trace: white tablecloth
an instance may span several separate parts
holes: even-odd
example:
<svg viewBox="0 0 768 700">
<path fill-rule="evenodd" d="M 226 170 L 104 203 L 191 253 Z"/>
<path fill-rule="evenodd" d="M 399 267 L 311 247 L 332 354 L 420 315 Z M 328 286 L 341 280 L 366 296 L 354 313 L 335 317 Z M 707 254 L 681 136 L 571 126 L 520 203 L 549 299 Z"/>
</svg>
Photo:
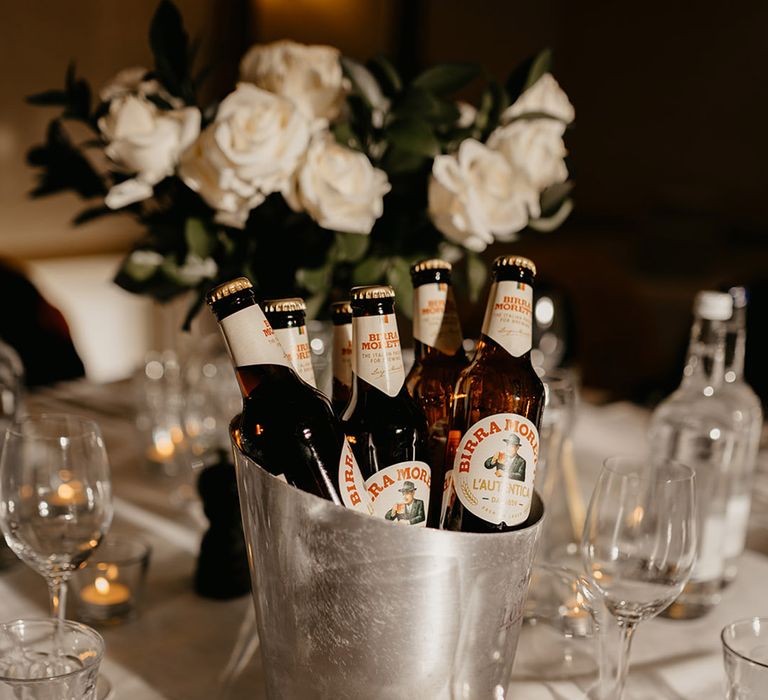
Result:
<svg viewBox="0 0 768 700">
<path fill-rule="evenodd" d="M 220 603 L 195 596 L 191 583 L 204 520 L 197 507 L 180 508 L 171 495 L 177 485 L 147 472 L 142 459 L 140 446 L 133 424 L 133 398 L 127 385 L 97 386 L 81 382 L 42 392 L 30 399 L 30 410 L 64 410 L 93 415 L 101 425 L 112 464 L 116 515 L 112 532 L 138 533 L 153 546 L 144 607 L 138 620 L 102 630 L 108 648 L 103 670 L 116 689 L 115 700 L 213 700 L 220 697 L 220 678 L 236 644 L 239 630 L 251 606 L 249 597 Z M 723 697 L 719 632 L 727 622 L 754 615 L 768 615 L 764 594 L 768 571 L 768 557 L 750 551 L 744 556 L 739 578 L 726 593 L 720 606 L 706 618 L 690 622 L 655 620 L 641 624 L 634 643 L 629 700 L 708 700 Z M 575 458 L 586 494 L 603 457 L 643 449 L 647 412 L 626 403 L 597 407 L 582 405 L 575 430 Z M 47 590 L 41 577 L 22 564 L 0 573 L 0 620 L 47 615 Z M 524 700 L 580 698 L 586 679 L 575 682 L 519 682 L 512 697 Z M 230 700 L 262 698 L 261 661 L 257 653 L 230 691 Z M 757 542 L 768 541 L 764 530 L 757 530 L 753 537 Z"/>
</svg>

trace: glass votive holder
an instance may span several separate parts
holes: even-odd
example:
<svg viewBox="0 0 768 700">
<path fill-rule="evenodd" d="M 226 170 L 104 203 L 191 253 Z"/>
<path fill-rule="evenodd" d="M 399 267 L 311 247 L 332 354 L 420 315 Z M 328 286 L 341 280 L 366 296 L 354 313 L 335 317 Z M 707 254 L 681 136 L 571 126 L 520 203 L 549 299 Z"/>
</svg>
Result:
<svg viewBox="0 0 768 700">
<path fill-rule="evenodd" d="M 76 609 L 78 619 L 89 624 L 98 625 L 117 624 L 133 618 L 138 614 L 141 605 L 151 550 L 149 545 L 138 539 L 116 536 L 105 540 L 96 550 L 83 568 L 74 573 L 72 580 L 72 601 Z"/>
<path fill-rule="evenodd" d="M 726 700 L 754 700 L 765 697 L 768 690 L 768 618 L 756 617 L 728 624 L 723 630 L 721 636 L 726 674 Z"/>
</svg>

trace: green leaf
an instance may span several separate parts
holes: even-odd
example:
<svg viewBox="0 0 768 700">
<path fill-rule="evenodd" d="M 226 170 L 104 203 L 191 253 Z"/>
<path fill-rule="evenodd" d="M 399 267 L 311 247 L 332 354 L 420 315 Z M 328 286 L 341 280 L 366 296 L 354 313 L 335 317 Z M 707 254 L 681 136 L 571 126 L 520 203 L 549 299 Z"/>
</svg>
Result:
<svg viewBox="0 0 768 700">
<path fill-rule="evenodd" d="M 344 74 L 350 81 L 355 92 L 365 101 L 369 108 L 374 109 L 382 107 L 386 99 L 378 82 L 373 74 L 362 64 L 349 58 L 342 56 L 340 60 L 341 66 Z"/>
<path fill-rule="evenodd" d="M 534 59 L 529 70 L 527 78 L 523 88 L 523 91 L 535 84 L 544 74 L 551 71 L 552 61 L 552 52 L 550 48 L 546 48 L 537 55 Z"/>
<path fill-rule="evenodd" d="M 402 89 L 402 79 L 394 66 L 385 56 L 378 54 L 367 63 L 367 67 L 377 80 L 385 94 L 391 97 L 399 93 Z"/>
<path fill-rule="evenodd" d="M 336 232 L 333 250 L 333 256 L 337 262 L 357 262 L 364 256 L 370 244 L 370 240 L 369 236 L 359 234 Z"/>
<path fill-rule="evenodd" d="M 26 102 L 33 105 L 42 106 L 65 106 L 67 103 L 67 93 L 63 90 L 53 89 L 30 95 L 25 98 Z"/>
<path fill-rule="evenodd" d="M 375 284 L 381 282 L 386 273 L 389 261 L 385 258 L 370 256 L 356 265 L 352 272 L 352 281 L 353 285 Z"/>
<path fill-rule="evenodd" d="M 417 88 L 411 88 L 397 104 L 393 112 L 400 118 L 412 118 L 446 126 L 451 126 L 456 123 L 460 115 L 458 107 L 452 102 L 440 98 L 425 89 Z"/>
<path fill-rule="evenodd" d="M 487 137 L 498 125 L 502 114 L 509 104 L 508 96 L 506 90 L 495 80 L 489 83 L 481 98 L 478 114 L 475 121 L 476 137 L 480 140 L 484 141 Z"/>
<path fill-rule="evenodd" d="M 468 289 L 469 297 L 470 301 L 474 303 L 478 301 L 487 278 L 487 269 L 480 256 L 474 252 L 468 251 L 466 256 Z"/>
<path fill-rule="evenodd" d="M 541 217 L 538 219 L 530 219 L 528 226 L 533 230 L 541 232 L 550 232 L 560 227 L 570 214 L 574 208 L 574 204 L 572 198 L 566 198 L 555 213 L 547 217 Z"/>
<path fill-rule="evenodd" d="M 381 166 L 389 175 L 403 175 L 420 171 L 428 160 L 425 156 L 401 148 L 394 145 L 390 145 L 382 159 Z"/>
<path fill-rule="evenodd" d="M 479 68 L 476 64 L 462 63 L 452 63 L 439 65 L 428 69 L 414 79 L 413 86 L 424 89 L 437 94 L 448 94 L 456 91 L 468 84 L 480 73 Z"/>
<path fill-rule="evenodd" d="M 192 103 L 193 99 L 188 62 L 188 38 L 183 26 L 183 22 L 180 12 L 173 2 L 169 0 L 161 0 L 150 25 L 149 41 L 155 60 L 155 68 L 163 85 L 173 94 L 184 99 L 188 103 Z"/>
<path fill-rule="evenodd" d="M 440 144 L 428 123 L 416 118 L 406 118 L 394 122 L 387 127 L 386 132 L 387 137 L 391 144 L 403 150 L 428 157 L 434 157 L 440 153 Z"/>
<path fill-rule="evenodd" d="M 204 222 L 200 219 L 191 217 L 186 219 L 185 228 L 185 239 L 190 253 L 197 255 L 201 259 L 207 259 L 211 254 L 215 246 L 215 239 L 206 228 Z"/>
<path fill-rule="evenodd" d="M 360 150 L 360 143 L 358 138 L 352 127 L 348 121 L 341 121 L 333 124 L 331 128 L 335 138 L 336 142 L 342 145 L 356 150 Z"/>
<path fill-rule="evenodd" d="M 317 294 L 324 290 L 329 290 L 331 281 L 332 269 L 331 264 L 326 264 L 325 266 L 317 268 L 301 268 L 296 271 L 296 280 L 298 284 L 312 294 Z"/>
<path fill-rule="evenodd" d="M 390 259 L 390 264 L 387 270 L 387 282 L 394 289 L 398 308 L 408 318 L 412 318 L 413 302 L 413 286 L 411 282 L 410 271 L 410 262 L 404 258 L 399 257 Z"/>
<path fill-rule="evenodd" d="M 327 289 L 308 297 L 305 301 L 306 305 L 306 315 L 308 319 L 315 319 L 326 305 L 330 289 Z"/>
</svg>

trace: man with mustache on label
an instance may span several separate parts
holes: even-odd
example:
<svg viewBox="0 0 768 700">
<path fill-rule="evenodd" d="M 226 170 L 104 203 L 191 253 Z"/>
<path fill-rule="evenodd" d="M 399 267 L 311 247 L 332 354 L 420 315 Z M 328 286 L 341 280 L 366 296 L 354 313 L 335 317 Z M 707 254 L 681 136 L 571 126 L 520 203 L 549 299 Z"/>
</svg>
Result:
<svg viewBox="0 0 768 700">
<path fill-rule="evenodd" d="M 506 474 L 508 478 L 520 481 L 525 481 L 526 475 L 526 460 L 519 453 L 521 441 L 518 435 L 513 435 L 509 438 L 505 438 L 503 441 L 507 446 L 506 451 L 497 453 L 486 460 L 484 464 L 486 469 L 495 469 L 495 474 L 500 477 Z"/>
</svg>

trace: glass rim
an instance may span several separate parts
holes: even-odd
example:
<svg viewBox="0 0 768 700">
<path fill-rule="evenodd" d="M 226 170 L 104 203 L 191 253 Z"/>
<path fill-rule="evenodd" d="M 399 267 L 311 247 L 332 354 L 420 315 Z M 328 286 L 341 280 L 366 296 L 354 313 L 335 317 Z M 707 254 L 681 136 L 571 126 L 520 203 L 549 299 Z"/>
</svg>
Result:
<svg viewBox="0 0 768 700">
<path fill-rule="evenodd" d="M 58 420 L 71 421 L 80 425 L 80 432 L 74 434 L 53 436 L 37 435 L 34 439 L 59 441 L 63 436 L 71 439 L 84 437 L 90 433 L 101 437 L 101 431 L 96 421 L 79 414 L 60 412 L 40 412 L 38 413 L 26 413 L 12 421 L 6 428 L 6 435 L 22 438 L 26 436 L 21 427 L 27 424 Z"/>
<path fill-rule="evenodd" d="M 752 616 L 754 617 L 740 619 L 725 625 L 721 631 L 720 638 L 724 648 L 731 653 L 743 660 L 758 667 L 768 669 L 768 663 L 755 660 L 738 651 L 731 646 L 726 639 L 726 633 L 729 629 L 746 624 L 753 624 L 756 620 L 768 626 L 768 617 Z"/>
<path fill-rule="evenodd" d="M 6 676 L 0 673 L 0 681 L 10 685 L 27 684 L 42 684 L 73 677 L 86 671 L 102 661 L 105 651 L 105 643 L 101 634 L 91 627 L 75 621 L 67 620 L 59 620 L 55 618 L 18 618 L 16 619 L 0 623 L 0 629 L 7 629 L 22 625 L 44 625 L 53 630 L 57 625 L 62 625 L 72 630 L 76 630 L 90 637 L 94 638 L 98 646 L 95 656 L 84 663 L 83 667 L 65 673 L 39 678 L 19 678 Z"/>
<path fill-rule="evenodd" d="M 135 537 L 127 535 L 108 535 L 104 539 L 93 551 L 86 561 L 81 570 L 87 569 L 98 563 L 109 563 L 119 565 L 133 564 L 141 562 L 149 558 L 152 552 L 152 545 L 142 537 L 138 536 Z M 122 557 L 116 556 L 106 558 L 99 556 L 99 552 L 105 553 L 111 545 L 121 545 L 126 543 L 132 545 L 139 545 L 140 551 L 135 554 L 127 555 Z"/>
<path fill-rule="evenodd" d="M 615 467 L 618 463 L 632 462 L 639 465 L 644 458 L 631 455 L 614 455 L 603 460 L 602 469 L 622 478 L 628 478 L 633 475 L 628 474 Z M 683 473 L 664 479 L 657 479 L 657 483 L 674 483 L 688 481 L 692 481 L 695 476 L 695 470 L 692 468 L 680 462 L 674 460 L 664 459 L 663 466 L 671 467 Z M 646 469 L 639 469 L 635 475 L 640 481 L 648 480 L 649 476 Z"/>
</svg>

